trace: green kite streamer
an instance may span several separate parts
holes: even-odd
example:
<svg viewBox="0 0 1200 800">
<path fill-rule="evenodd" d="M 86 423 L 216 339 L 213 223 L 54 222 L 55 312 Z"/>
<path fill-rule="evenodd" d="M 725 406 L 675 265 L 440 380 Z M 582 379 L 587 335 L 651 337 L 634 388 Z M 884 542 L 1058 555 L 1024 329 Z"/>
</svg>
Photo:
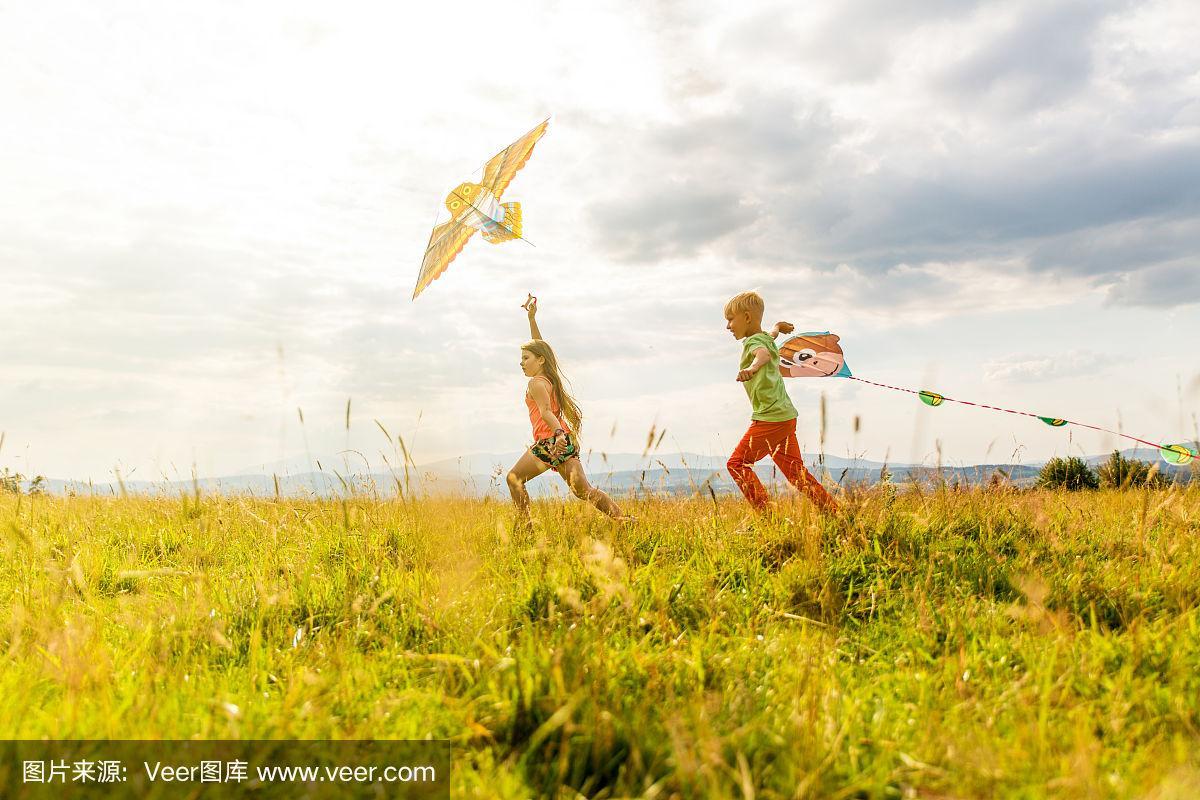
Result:
<svg viewBox="0 0 1200 800">
<path fill-rule="evenodd" d="M 932 407 L 936 407 L 942 405 L 946 398 L 940 394 L 926 390 L 921 390 L 918 394 L 921 401 L 927 405 Z"/>
<path fill-rule="evenodd" d="M 1173 444 L 1164 446 L 1160 448 L 1160 455 L 1167 461 L 1173 464 L 1181 465 L 1185 465 L 1189 464 L 1199 455 L 1196 449 L 1184 444 Z"/>
</svg>

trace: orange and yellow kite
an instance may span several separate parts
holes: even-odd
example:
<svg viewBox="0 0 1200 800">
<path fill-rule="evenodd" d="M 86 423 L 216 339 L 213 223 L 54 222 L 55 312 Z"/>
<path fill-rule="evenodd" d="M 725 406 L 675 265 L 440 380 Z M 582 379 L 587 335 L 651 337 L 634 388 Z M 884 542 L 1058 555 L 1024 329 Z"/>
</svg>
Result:
<svg viewBox="0 0 1200 800">
<path fill-rule="evenodd" d="M 522 238 L 521 208 L 518 202 L 500 203 L 500 198 L 517 173 L 530 158 L 534 146 L 547 130 L 547 119 L 490 159 L 484 167 L 482 183 L 463 182 L 446 196 L 445 205 L 451 216 L 450 220 L 434 227 L 423 260 L 413 295 L 413 300 L 446 270 L 474 233 L 481 230 L 485 239 L 494 244 Z"/>
</svg>

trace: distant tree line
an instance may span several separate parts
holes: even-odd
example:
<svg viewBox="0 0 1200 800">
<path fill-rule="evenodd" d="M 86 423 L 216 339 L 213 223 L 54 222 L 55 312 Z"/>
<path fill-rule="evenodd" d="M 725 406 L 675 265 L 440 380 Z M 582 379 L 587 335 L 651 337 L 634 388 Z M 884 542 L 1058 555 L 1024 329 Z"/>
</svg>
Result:
<svg viewBox="0 0 1200 800">
<path fill-rule="evenodd" d="M 1083 459 L 1076 457 L 1050 459 L 1041 470 L 1037 481 L 1038 487 L 1074 490 L 1105 488 L 1164 488 L 1172 483 L 1171 478 L 1160 472 L 1157 465 L 1125 457 L 1115 450 L 1108 459 L 1095 470 Z"/>
</svg>

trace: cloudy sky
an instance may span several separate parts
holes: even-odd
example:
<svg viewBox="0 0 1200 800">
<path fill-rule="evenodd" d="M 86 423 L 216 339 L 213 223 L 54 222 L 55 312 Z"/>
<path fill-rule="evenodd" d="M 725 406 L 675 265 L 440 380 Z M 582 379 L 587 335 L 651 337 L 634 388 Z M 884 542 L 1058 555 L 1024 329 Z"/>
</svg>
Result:
<svg viewBox="0 0 1200 800">
<path fill-rule="evenodd" d="M 0 279 L 0 466 L 58 477 L 220 475 L 305 454 L 357 449 L 374 458 L 389 446 L 375 420 L 410 443 L 419 463 L 469 453 L 518 451 L 529 439 L 517 347 L 528 335 L 520 304 L 529 290 L 541 297 L 543 334 L 555 347 L 585 411 L 587 446 L 639 453 L 650 425 L 668 430 L 663 449 L 725 454 L 747 424 L 748 402 L 734 378 L 740 346 L 724 331 L 724 299 L 751 287 L 766 296 L 768 317 L 841 334 L 851 368 L 861 377 L 1108 426 L 1158 441 L 1194 438 L 1200 381 L 1200 18 L 1191 2 L 924 2 L 516 4 L 497 14 L 495 3 L 405 4 L 57 2 L 0 6 Z M 806 450 L 819 448 L 821 395 L 827 403 L 826 451 L 882 459 L 968 463 L 1108 450 L 1113 437 L 964 407 L 927 408 L 908 396 L 845 381 L 791 381 Z M 551 128 L 504 198 L 522 201 L 529 244 L 472 241 L 440 281 L 410 303 L 418 265 L 445 193 L 505 145 L 549 115 Z"/>
</svg>

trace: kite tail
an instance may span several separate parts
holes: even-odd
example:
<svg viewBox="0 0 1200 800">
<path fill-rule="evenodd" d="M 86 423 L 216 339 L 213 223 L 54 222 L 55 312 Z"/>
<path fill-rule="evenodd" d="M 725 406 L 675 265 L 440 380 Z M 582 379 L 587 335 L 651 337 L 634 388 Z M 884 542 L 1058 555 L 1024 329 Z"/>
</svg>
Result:
<svg viewBox="0 0 1200 800">
<path fill-rule="evenodd" d="M 1187 465 L 1200 456 L 1196 448 L 1187 443 L 1173 444 L 1158 443 L 1124 433 L 1080 422 L 1053 417 L 1043 416 L 1033 413 L 953 398 L 928 390 L 915 390 L 877 382 L 847 374 L 843 376 L 852 380 L 888 389 L 915 395 L 928 406 L 937 407 L 946 402 L 957 403 L 965 405 L 1034 418 L 1052 427 L 1061 427 L 1073 425 L 1117 436 L 1158 449 L 1161 456 L 1170 463 L 1178 465 Z"/>
<path fill-rule="evenodd" d="M 505 211 L 503 222 L 492 229 L 484 231 L 484 236 L 487 241 L 496 244 L 521 238 L 522 234 L 522 219 L 520 203 L 516 202 L 500 204 Z"/>
</svg>

